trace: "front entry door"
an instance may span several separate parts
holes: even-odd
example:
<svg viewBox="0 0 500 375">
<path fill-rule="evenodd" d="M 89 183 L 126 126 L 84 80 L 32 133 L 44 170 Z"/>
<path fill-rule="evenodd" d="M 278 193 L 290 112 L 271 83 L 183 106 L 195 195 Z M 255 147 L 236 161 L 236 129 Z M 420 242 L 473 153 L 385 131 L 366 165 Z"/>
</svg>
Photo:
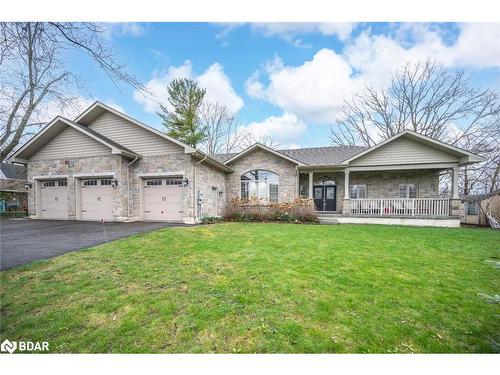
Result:
<svg viewBox="0 0 500 375">
<path fill-rule="evenodd" d="M 314 203 L 317 211 L 336 211 L 336 185 L 315 185 L 313 189 L 313 193 Z"/>
</svg>

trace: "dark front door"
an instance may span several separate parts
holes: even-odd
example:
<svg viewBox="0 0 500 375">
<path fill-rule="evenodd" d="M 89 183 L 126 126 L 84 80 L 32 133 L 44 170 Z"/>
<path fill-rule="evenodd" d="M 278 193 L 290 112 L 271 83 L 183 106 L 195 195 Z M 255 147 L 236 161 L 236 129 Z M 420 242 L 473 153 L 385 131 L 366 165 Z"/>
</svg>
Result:
<svg viewBox="0 0 500 375">
<path fill-rule="evenodd" d="M 314 203 L 318 211 L 336 211 L 336 185 L 315 185 L 313 188 L 313 193 Z"/>
</svg>

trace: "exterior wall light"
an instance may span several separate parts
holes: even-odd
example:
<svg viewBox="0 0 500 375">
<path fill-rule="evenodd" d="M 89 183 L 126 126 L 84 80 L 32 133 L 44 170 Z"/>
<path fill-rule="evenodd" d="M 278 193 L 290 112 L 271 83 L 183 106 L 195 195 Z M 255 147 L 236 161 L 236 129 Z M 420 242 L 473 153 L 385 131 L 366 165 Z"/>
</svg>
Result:
<svg viewBox="0 0 500 375">
<path fill-rule="evenodd" d="M 112 181 L 111 185 L 114 189 L 118 184 L 118 181 L 115 177 Z"/>
<path fill-rule="evenodd" d="M 26 182 L 24 186 L 26 190 L 27 189 L 28 191 L 28 189 L 32 188 L 32 183 L 30 182 Z"/>
<path fill-rule="evenodd" d="M 184 187 L 188 186 L 189 182 L 188 178 L 184 177 L 182 181 L 182 183 L 183 187 Z"/>
</svg>

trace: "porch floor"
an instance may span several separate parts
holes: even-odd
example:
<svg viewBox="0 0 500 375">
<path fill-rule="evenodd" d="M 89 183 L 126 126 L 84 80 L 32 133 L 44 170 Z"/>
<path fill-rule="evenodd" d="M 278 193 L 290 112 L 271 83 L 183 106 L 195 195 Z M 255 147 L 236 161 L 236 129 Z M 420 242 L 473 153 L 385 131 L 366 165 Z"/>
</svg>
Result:
<svg viewBox="0 0 500 375">
<path fill-rule="evenodd" d="M 386 216 L 376 215 L 347 215 L 337 212 L 323 212 L 318 212 L 318 217 L 320 224 L 341 224 L 345 223 L 364 224 L 398 225 L 411 226 L 422 226 L 445 227 L 460 227 L 460 217 L 444 216 L 419 216 L 397 215 Z"/>
</svg>

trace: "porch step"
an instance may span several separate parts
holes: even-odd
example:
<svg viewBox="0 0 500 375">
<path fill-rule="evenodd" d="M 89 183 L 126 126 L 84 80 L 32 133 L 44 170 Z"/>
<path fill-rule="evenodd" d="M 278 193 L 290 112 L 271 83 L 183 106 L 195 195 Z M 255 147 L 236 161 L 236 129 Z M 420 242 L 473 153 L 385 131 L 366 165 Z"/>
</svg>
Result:
<svg viewBox="0 0 500 375">
<path fill-rule="evenodd" d="M 338 220 L 334 217 L 328 216 L 324 216 L 318 215 L 319 223 L 322 224 L 339 224 Z"/>
</svg>

